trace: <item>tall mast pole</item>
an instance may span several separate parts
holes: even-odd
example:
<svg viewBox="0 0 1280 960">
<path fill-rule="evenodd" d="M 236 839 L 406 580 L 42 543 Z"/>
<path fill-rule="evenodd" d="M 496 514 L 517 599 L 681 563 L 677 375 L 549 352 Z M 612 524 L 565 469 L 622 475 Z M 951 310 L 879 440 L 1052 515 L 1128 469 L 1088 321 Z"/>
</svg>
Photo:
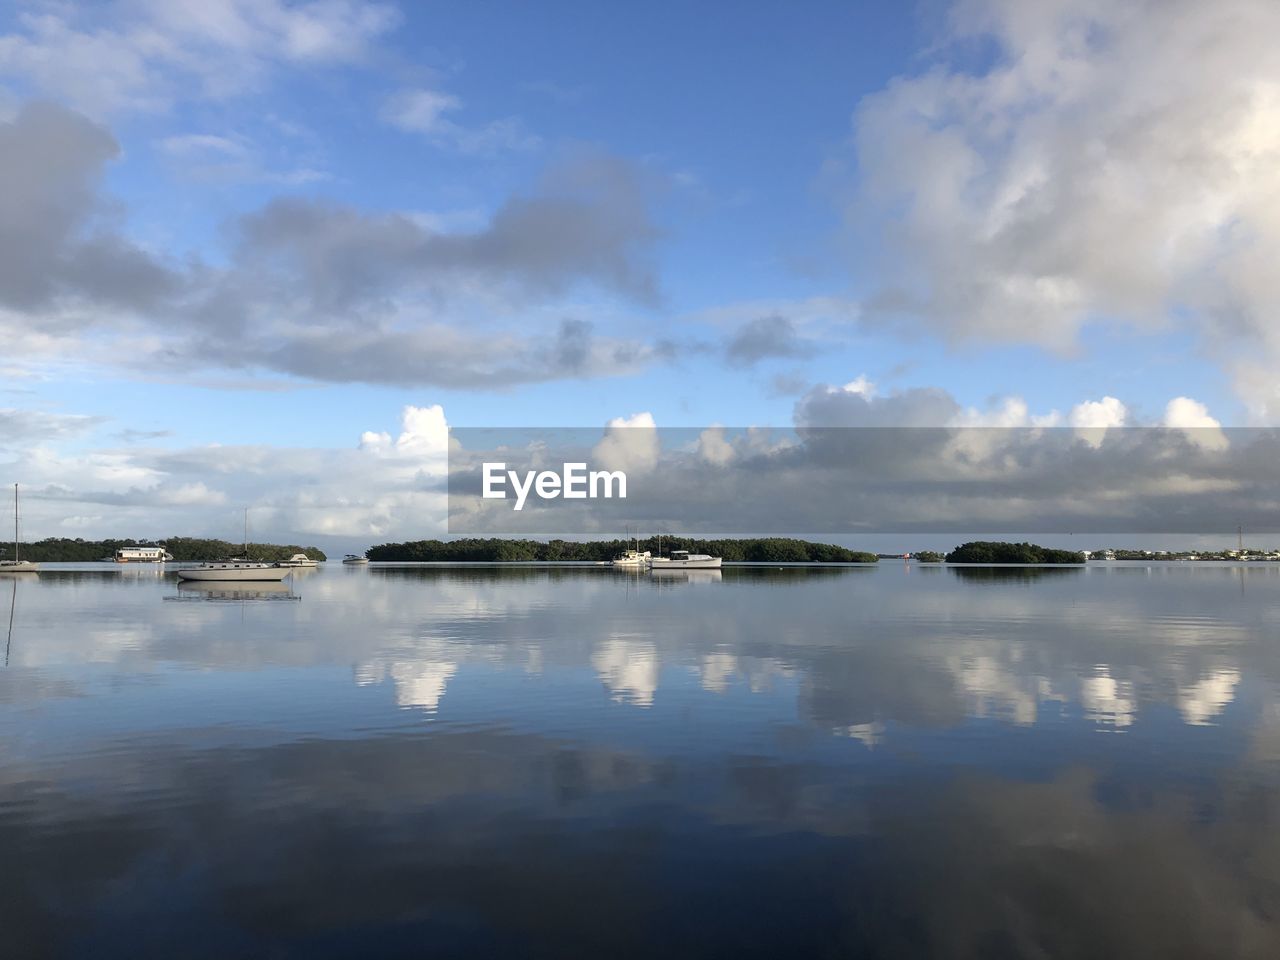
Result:
<svg viewBox="0 0 1280 960">
<path fill-rule="evenodd" d="M 14 515 L 14 556 L 15 564 L 19 559 L 19 508 L 18 504 L 19 488 L 18 483 L 15 482 Z"/>
</svg>

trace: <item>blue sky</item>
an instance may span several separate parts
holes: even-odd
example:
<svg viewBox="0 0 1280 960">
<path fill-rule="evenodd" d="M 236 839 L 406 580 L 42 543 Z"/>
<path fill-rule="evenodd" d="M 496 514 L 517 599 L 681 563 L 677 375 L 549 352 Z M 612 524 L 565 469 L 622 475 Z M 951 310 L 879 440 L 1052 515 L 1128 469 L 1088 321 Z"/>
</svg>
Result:
<svg viewBox="0 0 1280 960">
<path fill-rule="evenodd" d="M 802 404 L 831 393 L 848 399 L 842 422 L 855 425 L 941 390 L 954 402 L 950 422 L 1014 425 L 1270 424 L 1277 414 L 1274 256 L 1280 240 L 1280 57 L 1259 39 L 1280 23 L 1271 2 L 1232 0 L 1210 12 L 1189 0 L 1138 2 L 1121 11 L 1087 0 L 774 4 L 425 3 L 121 0 L 99 4 L 16 3 L 0 15 L 0 206 L 10 224 L 0 235 L 13 269 L 0 274 L 0 471 L 30 489 L 29 535 L 216 533 L 249 501 L 270 535 L 358 540 L 437 533 L 441 506 L 422 490 L 420 457 L 444 425 L 593 425 L 647 413 L 659 426 L 792 424 Z"/>
</svg>

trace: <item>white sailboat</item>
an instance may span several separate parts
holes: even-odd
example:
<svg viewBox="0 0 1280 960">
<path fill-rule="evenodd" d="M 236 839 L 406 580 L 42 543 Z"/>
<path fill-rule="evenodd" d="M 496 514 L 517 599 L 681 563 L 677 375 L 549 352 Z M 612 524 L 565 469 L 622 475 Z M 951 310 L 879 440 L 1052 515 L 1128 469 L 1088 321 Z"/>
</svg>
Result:
<svg viewBox="0 0 1280 960">
<path fill-rule="evenodd" d="M 626 550 L 611 560 L 610 565 L 615 568 L 630 569 L 642 569 L 648 567 L 651 557 L 650 551 L 639 552 L 638 536 L 635 540 L 636 548 Z"/>
<path fill-rule="evenodd" d="M 17 483 L 14 483 L 14 551 L 12 559 L 0 559 L 0 573 L 14 573 L 39 572 L 39 563 L 20 559 L 19 510 L 19 488 Z"/>
<path fill-rule="evenodd" d="M 199 564 L 195 567 L 179 569 L 176 574 L 181 581 L 280 581 L 291 574 L 291 568 L 277 563 L 269 563 L 251 560 L 248 556 L 248 509 L 245 513 L 245 529 L 244 556 Z"/>
</svg>

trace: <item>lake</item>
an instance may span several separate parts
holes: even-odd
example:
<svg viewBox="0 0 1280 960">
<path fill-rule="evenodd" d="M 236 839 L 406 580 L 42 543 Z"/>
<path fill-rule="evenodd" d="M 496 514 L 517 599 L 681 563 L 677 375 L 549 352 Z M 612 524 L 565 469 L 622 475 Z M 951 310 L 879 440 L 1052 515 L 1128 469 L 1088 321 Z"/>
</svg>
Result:
<svg viewBox="0 0 1280 960">
<path fill-rule="evenodd" d="M 1266 564 L 1102 564 L 1081 568 L 942 568 L 886 561 L 870 568 L 734 568 L 661 578 L 596 568 L 324 566 L 280 588 L 190 590 L 156 568 L 47 565 L 39 576 L 0 577 L 0 629 L 11 622 L 0 686 L 0 955 L 19 957 L 622 957 L 1280 957 L 1280 567 Z"/>
</svg>

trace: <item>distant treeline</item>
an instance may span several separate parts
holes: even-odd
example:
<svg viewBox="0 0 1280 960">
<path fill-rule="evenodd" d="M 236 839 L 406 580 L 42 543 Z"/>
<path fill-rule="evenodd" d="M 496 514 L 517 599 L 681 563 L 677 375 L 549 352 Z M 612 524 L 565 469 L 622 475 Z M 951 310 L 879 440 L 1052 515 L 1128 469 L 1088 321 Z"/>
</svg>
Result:
<svg viewBox="0 0 1280 960">
<path fill-rule="evenodd" d="M 1003 563 L 1026 564 L 1085 564 L 1085 558 L 1082 552 L 1048 548 L 1026 542 L 1019 543 L 976 541 L 959 545 L 945 557 L 948 564 L 970 563 L 975 564 Z"/>
<path fill-rule="evenodd" d="M 21 557 L 40 562 L 90 562 L 114 557 L 115 552 L 120 548 L 154 546 L 157 542 L 131 540 L 91 540 L 60 538 L 51 538 L 21 545 Z M 177 561 L 207 561 L 241 555 L 244 551 L 244 544 L 211 539 L 174 537 L 161 541 Z M 317 548 L 286 545 L 249 543 L 249 555 L 255 559 L 270 561 L 282 560 L 301 552 L 316 560 L 326 560 L 326 554 Z M 0 556 L 13 557 L 13 543 L 0 543 Z"/>
<path fill-rule="evenodd" d="M 429 540 L 382 544 L 370 548 L 365 555 L 372 561 L 428 562 L 595 561 L 611 560 L 625 550 L 637 548 L 635 541 L 617 540 L 580 542 L 561 540 L 546 542 L 504 539 L 461 539 L 452 541 Z M 850 550 L 840 546 L 786 538 L 730 539 L 707 540 L 662 536 L 661 554 L 682 550 L 722 557 L 726 562 L 876 562 L 876 554 Z M 659 539 L 654 537 L 639 541 L 638 549 L 659 555 Z"/>
</svg>

